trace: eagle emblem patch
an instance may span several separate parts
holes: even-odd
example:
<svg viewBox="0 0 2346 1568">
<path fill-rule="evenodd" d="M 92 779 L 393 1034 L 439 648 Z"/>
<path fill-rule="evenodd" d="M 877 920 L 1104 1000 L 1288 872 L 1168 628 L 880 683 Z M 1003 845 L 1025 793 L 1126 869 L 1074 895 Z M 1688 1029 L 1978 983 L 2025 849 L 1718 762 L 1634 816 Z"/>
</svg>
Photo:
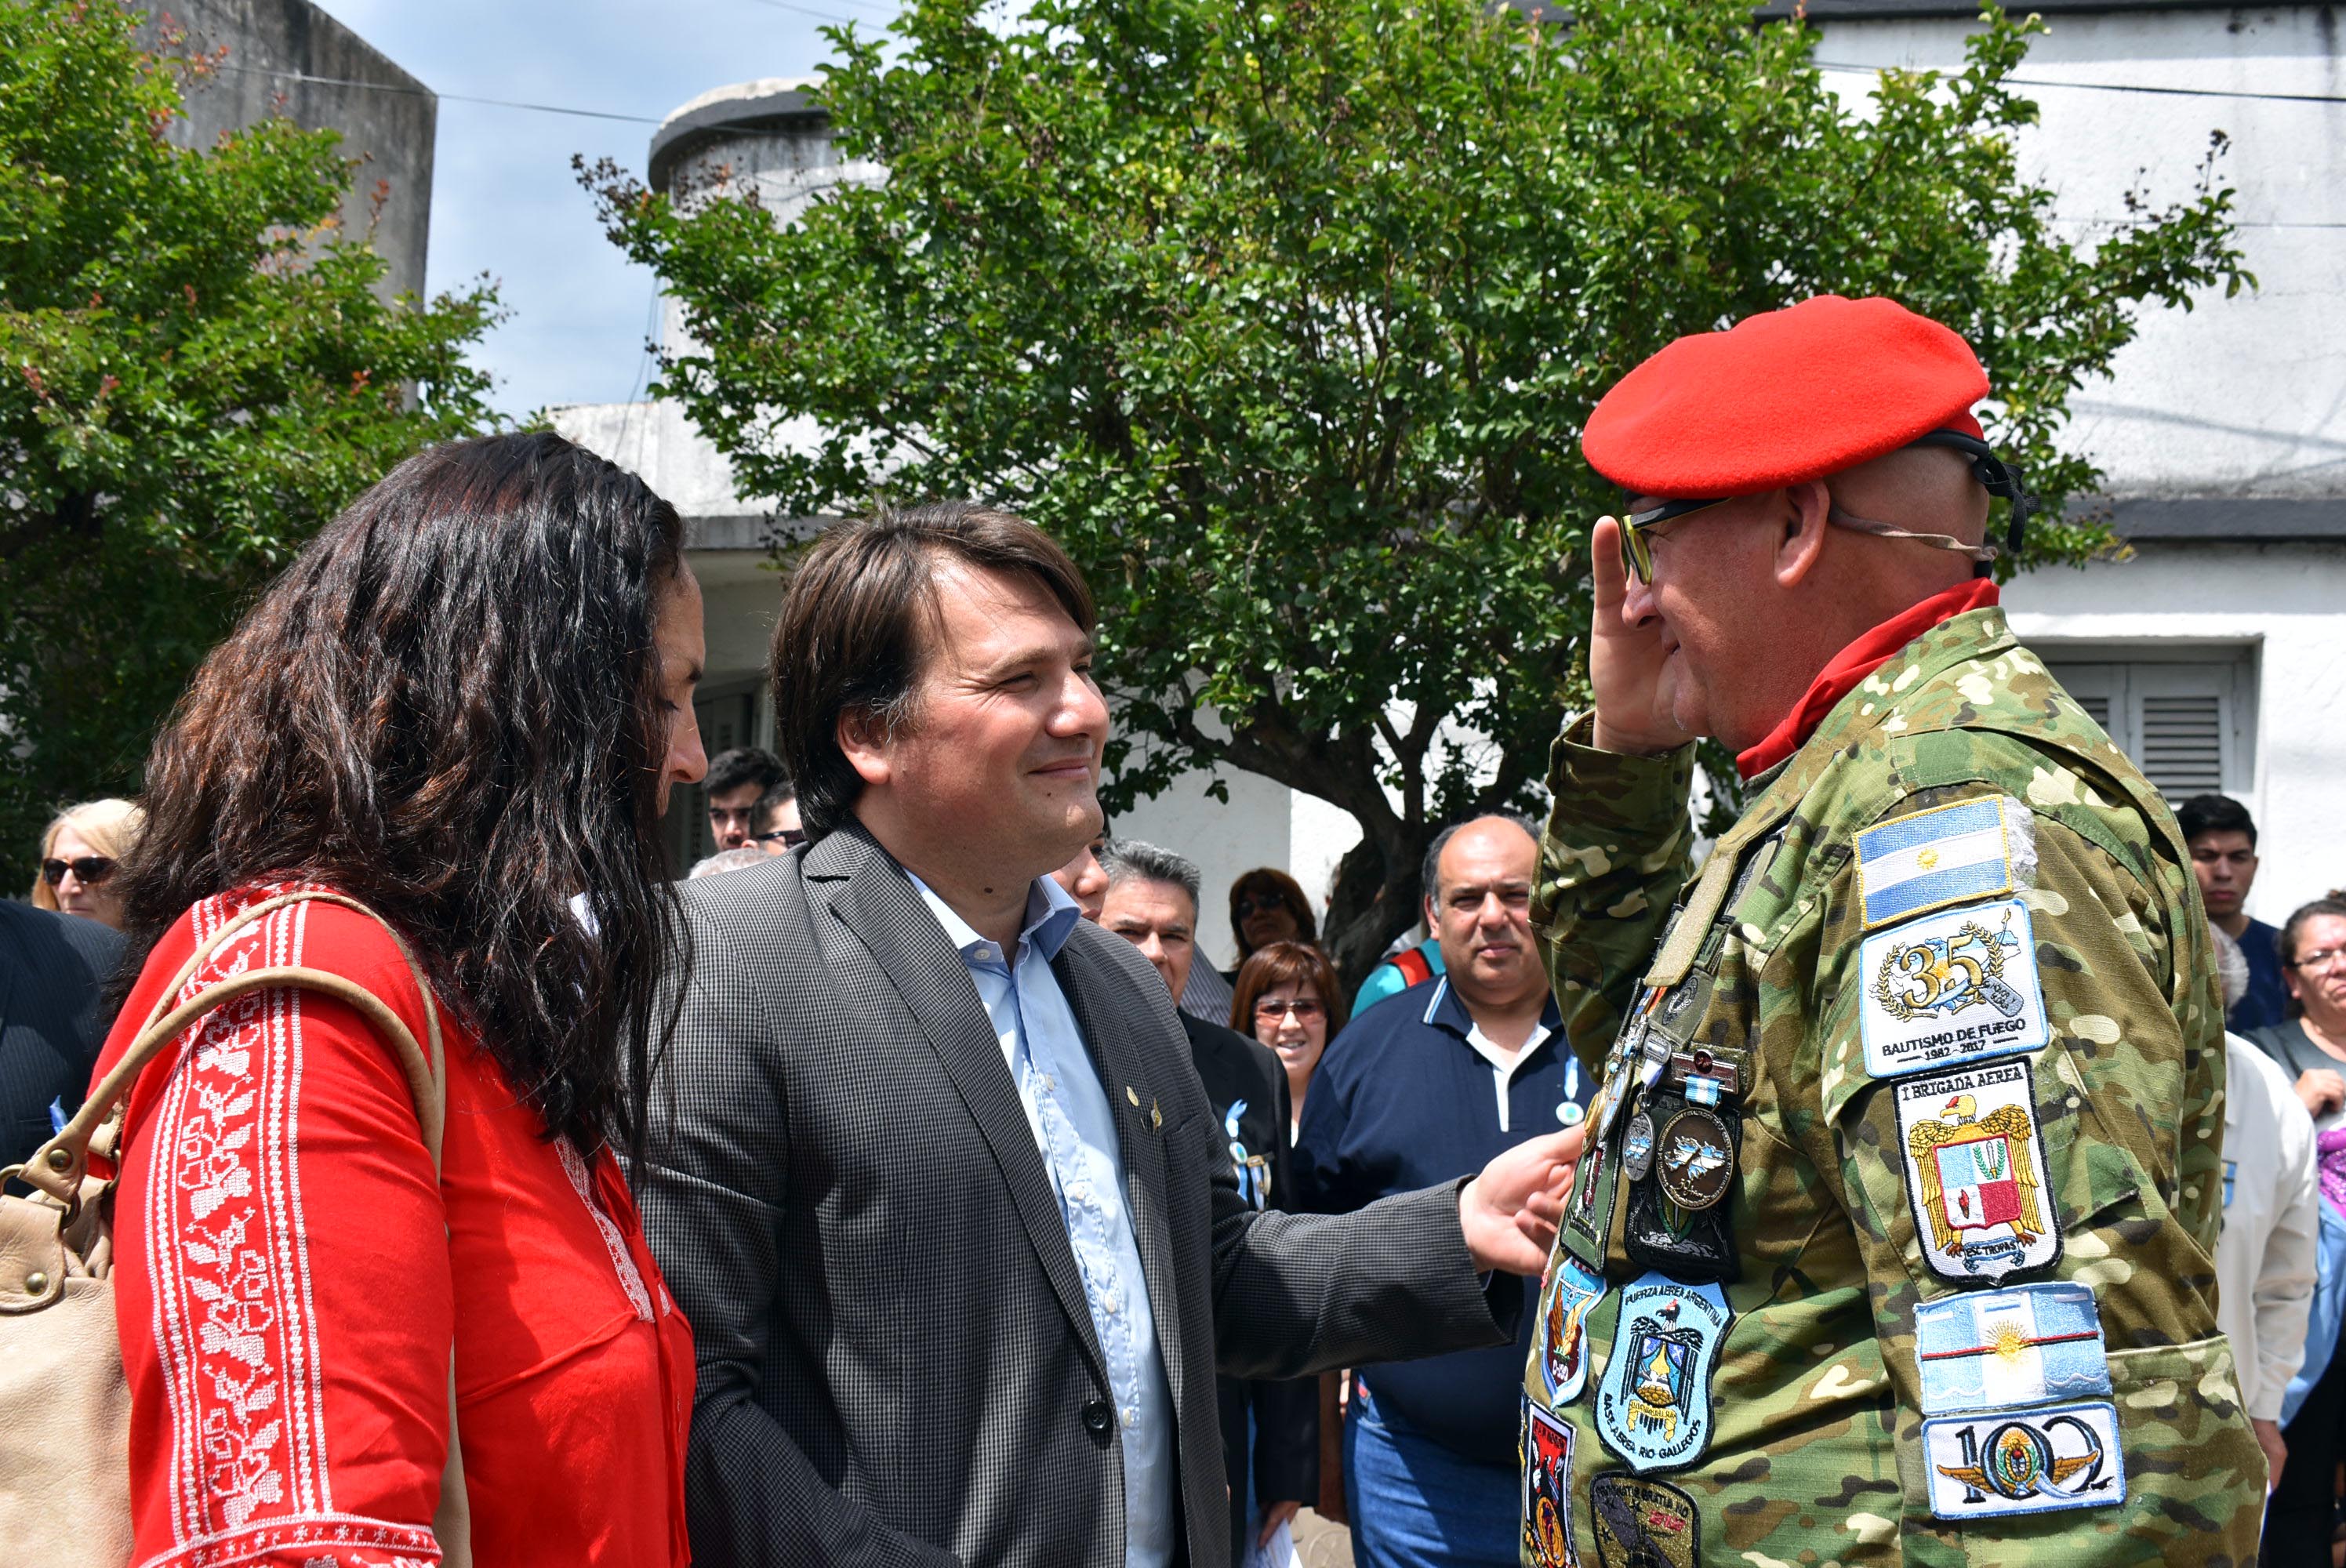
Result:
<svg viewBox="0 0 2346 1568">
<path fill-rule="evenodd" d="M 1596 1393 L 1596 1425 L 1603 1442 L 1637 1474 L 1681 1471 L 1698 1462 L 1709 1445 L 1713 1422 L 1711 1380 L 1732 1314 L 1719 1285 L 1685 1285 L 1651 1271 L 1623 1288 L 1612 1355 Z"/>
<path fill-rule="evenodd" d="M 1994 1064 L 1910 1080 L 1895 1085 L 1898 1135 L 1919 1243 L 1930 1269 L 1941 1278 L 1962 1284 L 1994 1282 L 2010 1274 L 2044 1268 L 2059 1258 L 2062 1239 L 2049 1204 L 2045 1156 L 2036 1121 L 2030 1067 L 2025 1060 Z"/>
<path fill-rule="evenodd" d="M 1542 1383 L 1552 1406 L 1563 1406 L 1578 1398 L 1585 1386 L 1587 1369 L 1586 1317 L 1604 1298 L 1607 1286 L 1602 1273 L 1559 1248 L 1541 1319 L 1539 1361 Z"/>
<path fill-rule="evenodd" d="M 1884 1079 L 1972 1059 L 2037 1050 L 2051 1038 L 2044 1010 L 2029 911 L 2014 899 L 1931 915 L 1870 936 L 1861 945 L 1860 1031 L 1869 1075 Z"/>
<path fill-rule="evenodd" d="M 1933 1418 L 1923 1422 L 1923 1436 L 1933 1515 L 1949 1521 L 2116 1505 L 2126 1496 L 2123 1460 L 2114 1404 L 2092 1402 L 2023 1412 Z"/>
</svg>

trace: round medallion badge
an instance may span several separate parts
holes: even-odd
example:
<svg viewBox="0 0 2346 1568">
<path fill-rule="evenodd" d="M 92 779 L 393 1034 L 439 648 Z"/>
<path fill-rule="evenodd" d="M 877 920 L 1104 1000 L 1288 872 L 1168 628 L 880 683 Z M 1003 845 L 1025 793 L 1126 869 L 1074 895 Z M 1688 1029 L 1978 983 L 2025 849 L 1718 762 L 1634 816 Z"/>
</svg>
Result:
<svg viewBox="0 0 2346 1568">
<path fill-rule="evenodd" d="M 1734 1176 L 1733 1141 L 1725 1122 L 1710 1109 L 1690 1105 L 1676 1114 L 1659 1134 L 1655 1154 L 1664 1194 L 1686 1209 L 1702 1211 L 1723 1200 Z"/>
</svg>

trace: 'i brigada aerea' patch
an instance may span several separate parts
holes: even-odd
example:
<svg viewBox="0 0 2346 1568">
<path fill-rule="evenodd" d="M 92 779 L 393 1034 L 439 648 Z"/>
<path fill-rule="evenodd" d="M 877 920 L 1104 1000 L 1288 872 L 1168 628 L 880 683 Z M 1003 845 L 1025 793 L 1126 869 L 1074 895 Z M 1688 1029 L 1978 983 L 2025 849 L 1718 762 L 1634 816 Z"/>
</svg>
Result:
<svg viewBox="0 0 2346 1568">
<path fill-rule="evenodd" d="M 1879 823 L 1855 835 L 1857 874 L 1864 926 L 1869 929 L 1952 905 L 2016 891 L 2013 872 L 2013 831 L 2004 798 L 1995 797 L 1928 809 Z"/>
<path fill-rule="evenodd" d="M 1919 1244 L 1930 1269 L 1942 1278 L 1966 1284 L 1998 1281 L 2007 1275 L 2046 1268 L 2061 1255 L 2061 1234 L 2052 1208 L 2029 1064 L 2021 1060 L 1990 1064 L 1904 1081 L 1894 1085 L 1898 1141 Z"/>
<path fill-rule="evenodd" d="M 2037 1050 L 2049 1040 L 2029 911 L 2019 899 L 2011 899 L 1933 913 L 1867 937 L 1861 945 L 1859 1026 L 1868 1075 L 1882 1079 L 1979 1058 Z"/>
</svg>

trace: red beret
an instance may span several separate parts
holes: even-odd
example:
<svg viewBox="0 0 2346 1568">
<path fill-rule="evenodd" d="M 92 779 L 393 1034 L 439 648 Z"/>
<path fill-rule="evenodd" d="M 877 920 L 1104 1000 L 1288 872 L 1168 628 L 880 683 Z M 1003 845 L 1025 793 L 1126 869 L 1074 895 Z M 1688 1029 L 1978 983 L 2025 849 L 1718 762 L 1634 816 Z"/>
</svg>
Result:
<svg viewBox="0 0 2346 1568">
<path fill-rule="evenodd" d="M 1592 467 L 1632 494 L 1667 499 L 1708 499 L 1753 494 L 1829 475 L 1898 450 L 1935 429 L 1984 434 L 1969 410 L 1990 390 L 1984 370 L 1962 336 L 1887 299 L 1823 296 L 1747 319 L 1729 330 L 1680 337 L 1634 369 L 1606 393 L 1586 421 L 1582 450 Z"/>
</svg>

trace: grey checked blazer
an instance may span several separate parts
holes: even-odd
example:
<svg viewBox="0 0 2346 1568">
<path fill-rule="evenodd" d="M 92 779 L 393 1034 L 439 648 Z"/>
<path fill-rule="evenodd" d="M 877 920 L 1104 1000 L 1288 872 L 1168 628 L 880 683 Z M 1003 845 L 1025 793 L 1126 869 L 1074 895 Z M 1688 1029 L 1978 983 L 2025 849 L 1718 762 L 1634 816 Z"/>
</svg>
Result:
<svg viewBox="0 0 2346 1568">
<path fill-rule="evenodd" d="M 773 864 L 694 881 L 683 891 L 696 956 L 658 1093 L 642 1207 L 651 1246 L 696 1334 L 699 1379 L 687 1481 L 695 1559 L 703 1565 L 968 1564 L 972 1568 L 1115 1568 L 1124 1558 L 1124 1486 L 1109 1384 L 1057 1203 L 1000 1047 L 964 962 L 894 860 L 853 826 Z M 1507 1340 L 1523 1293 L 1513 1278 L 1486 1292 L 1464 1247 L 1452 1186 L 1390 1199 L 1340 1218 L 1255 1212 L 1237 1194 L 1226 1147 L 1162 984 L 1127 942 L 1080 922 L 1054 966 L 1117 1116 L 1135 1227 L 1175 1410 L 1183 1548 L 1196 1568 L 1225 1568 L 1230 1546 L 1214 1372 L 1273 1378 Z"/>
</svg>

